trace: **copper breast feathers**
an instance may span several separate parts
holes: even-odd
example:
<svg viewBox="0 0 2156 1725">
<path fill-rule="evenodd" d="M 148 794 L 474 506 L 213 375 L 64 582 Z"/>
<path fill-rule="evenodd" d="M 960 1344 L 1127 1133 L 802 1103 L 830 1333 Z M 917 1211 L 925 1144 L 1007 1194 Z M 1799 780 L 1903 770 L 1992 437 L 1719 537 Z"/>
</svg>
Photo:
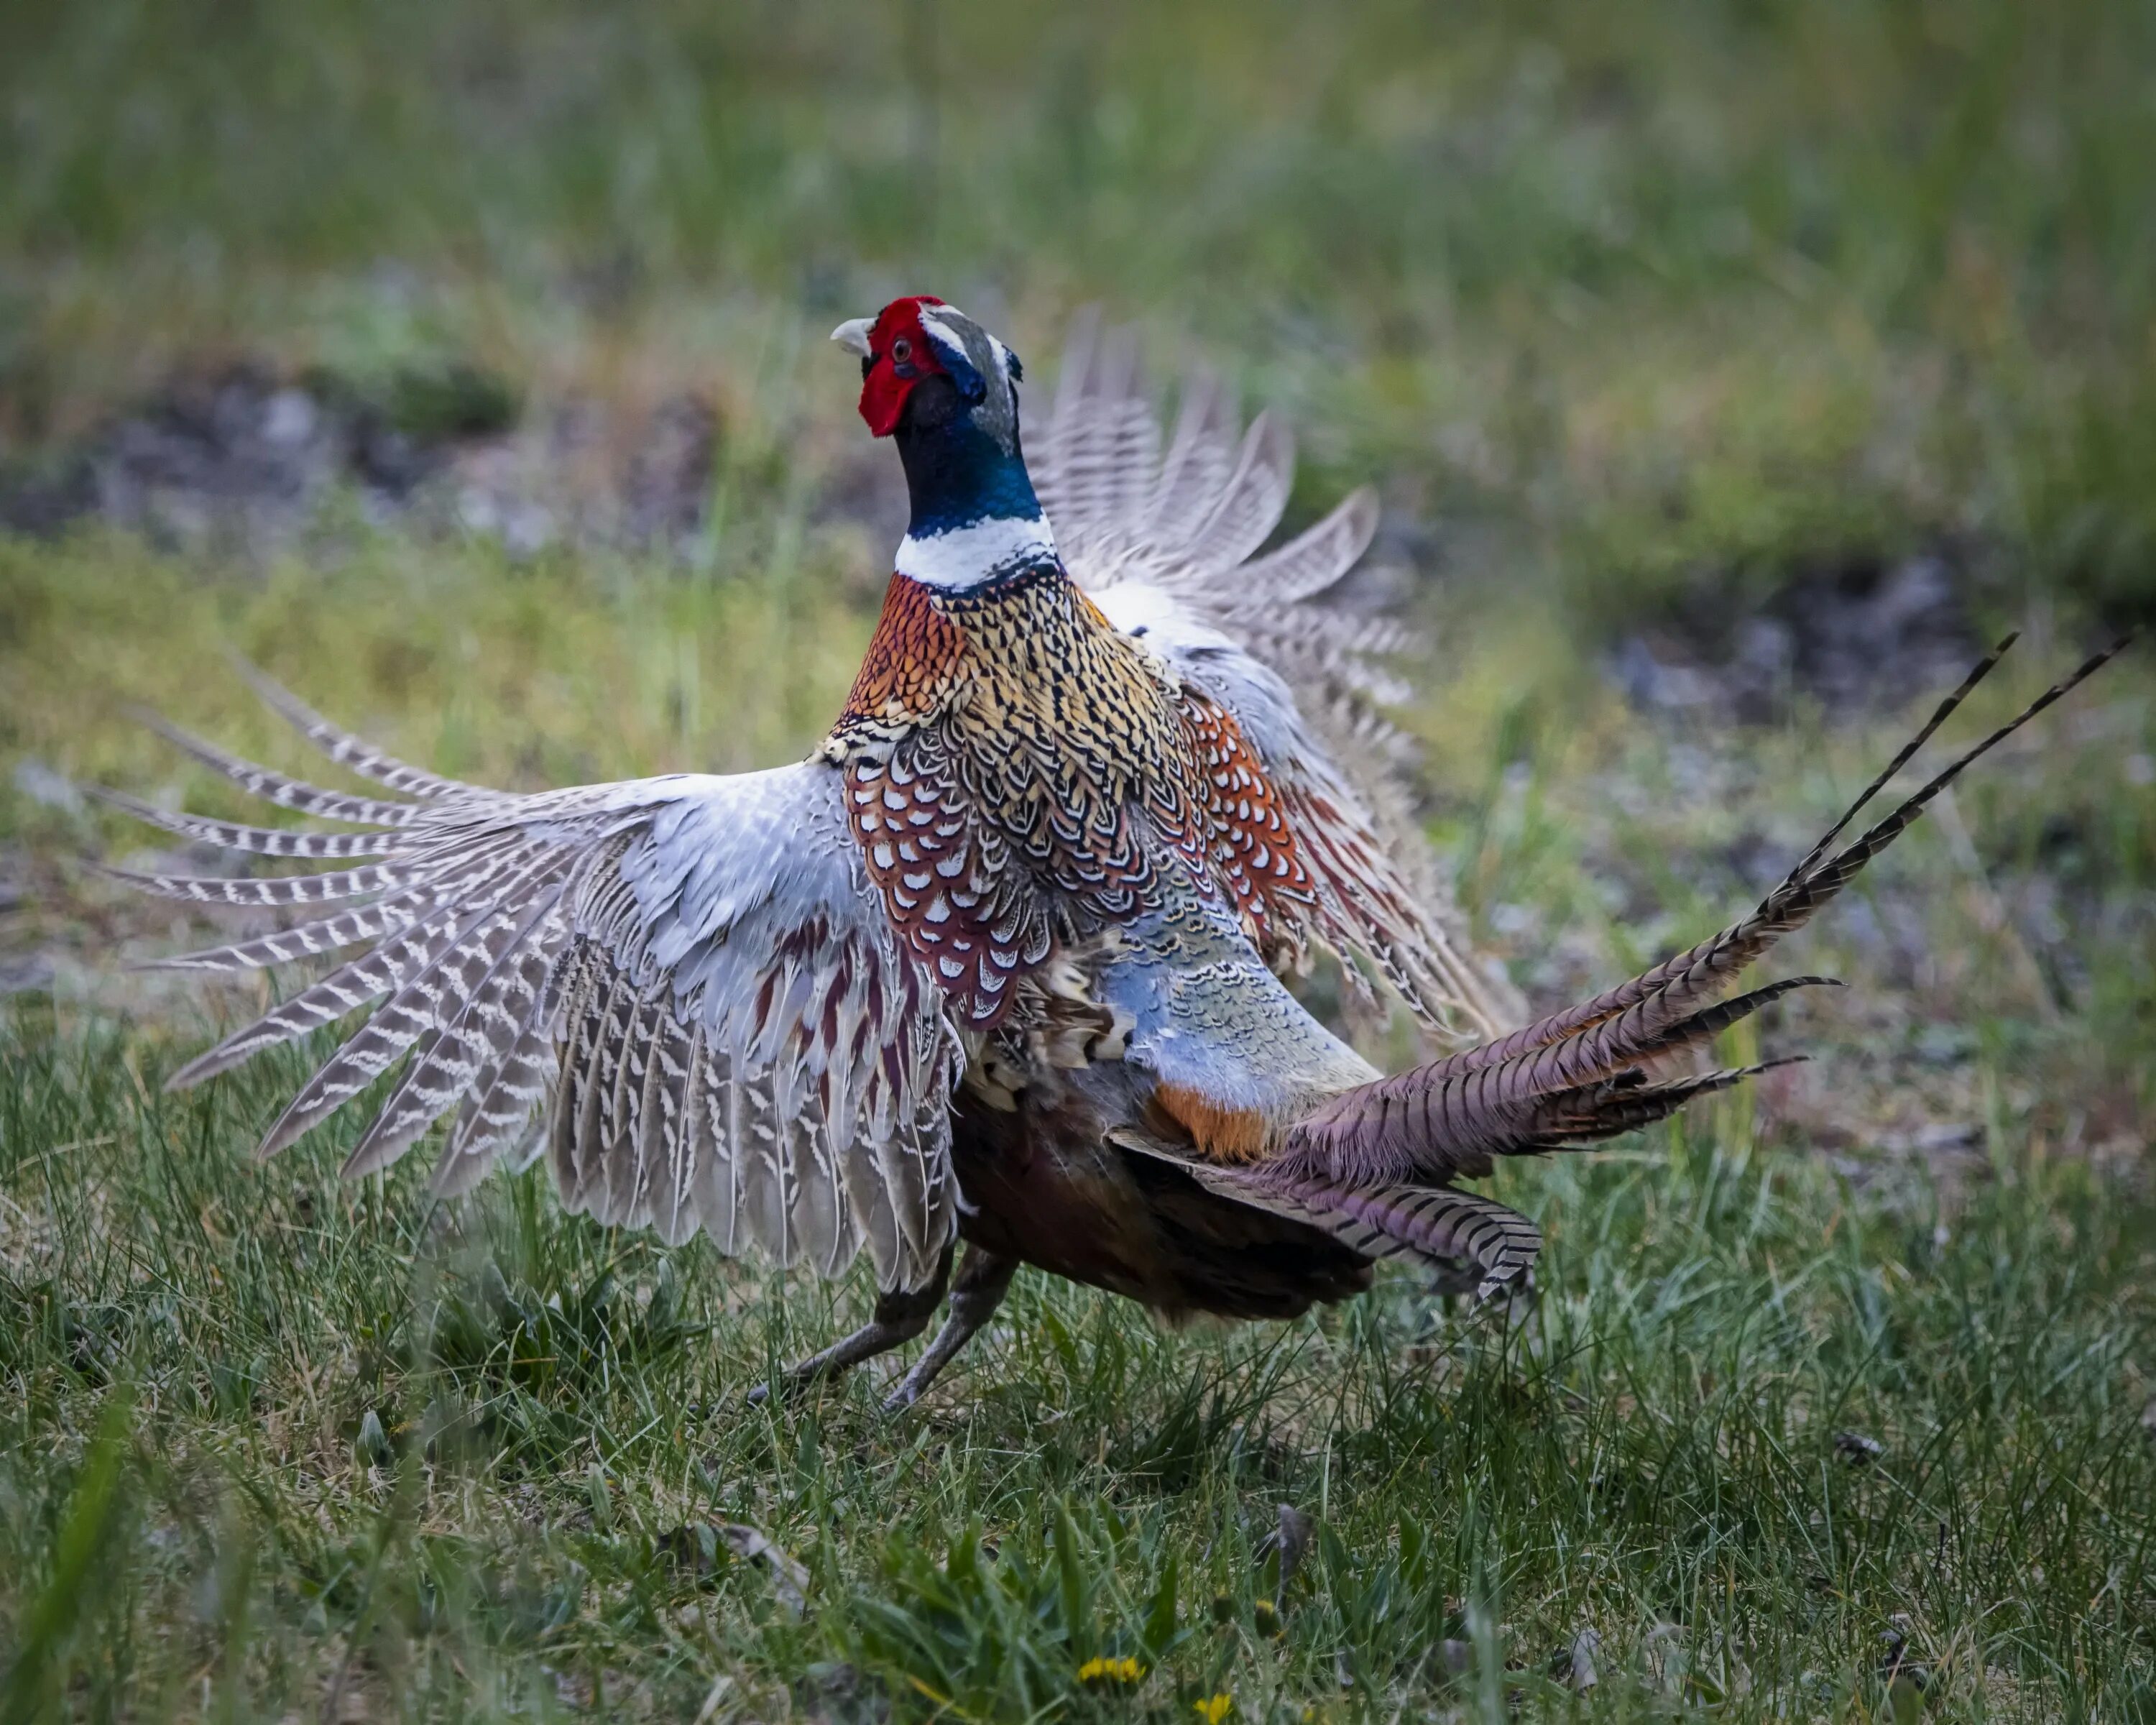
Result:
<svg viewBox="0 0 2156 1725">
<path fill-rule="evenodd" d="M 1059 568 L 1045 566 L 966 592 L 937 591 L 897 576 L 844 711 L 822 750 L 846 773 L 848 814 L 895 927 L 933 972 L 967 1024 L 991 1029 L 1008 1014 L 1016 979 L 1056 948 L 1131 916 L 1142 906 L 1157 869 L 1180 867 L 1232 899 L 1254 938 L 1265 936 L 1269 899 L 1308 897 L 1308 880 L 1262 766 L 1226 711 L 1165 676 L 1134 640 L 1116 630 Z"/>
</svg>

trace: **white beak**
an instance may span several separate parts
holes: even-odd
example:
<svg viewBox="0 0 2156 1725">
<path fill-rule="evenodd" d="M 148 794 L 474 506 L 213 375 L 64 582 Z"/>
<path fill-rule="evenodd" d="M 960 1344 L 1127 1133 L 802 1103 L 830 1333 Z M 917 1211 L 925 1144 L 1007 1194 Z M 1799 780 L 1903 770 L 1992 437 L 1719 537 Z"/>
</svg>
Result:
<svg viewBox="0 0 2156 1725">
<path fill-rule="evenodd" d="M 847 350 L 865 358 L 871 357 L 870 333 L 873 320 L 864 317 L 842 322 L 832 332 L 829 339 Z"/>
</svg>

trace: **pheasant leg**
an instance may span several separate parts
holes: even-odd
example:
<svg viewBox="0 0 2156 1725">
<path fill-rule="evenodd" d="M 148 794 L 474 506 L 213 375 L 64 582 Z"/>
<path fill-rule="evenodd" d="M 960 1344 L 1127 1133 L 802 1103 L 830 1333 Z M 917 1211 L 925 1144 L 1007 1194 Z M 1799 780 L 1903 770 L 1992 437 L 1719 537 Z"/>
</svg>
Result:
<svg viewBox="0 0 2156 1725">
<path fill-rule="evenodd" d="M 1004 1299 L 1020 1260 L 992 1252 L 970 1244 L 951 1293 L 948 1316 L 936 1337 L 884 1404 L 886 1413 L 897 1413 L 912 1405 L 973 1336 L 985 1326 Z"/>
<path fill-rule="evenodd" d="M 880 1292 L 870 1322 L 827 1348 L 789 1367 L 778 1383 L 782 1394 L 803 1389 L 912 1340 L 924 1330 L 943 1296 L 949 1276 L 952 1252 L 947 1247 L 932 1282 L 916 1290 Z M 750 1392 L 750 1404 L 762 1404 L 769 1396 L 773 1387 L 767 1383 Z"/>
</svg>

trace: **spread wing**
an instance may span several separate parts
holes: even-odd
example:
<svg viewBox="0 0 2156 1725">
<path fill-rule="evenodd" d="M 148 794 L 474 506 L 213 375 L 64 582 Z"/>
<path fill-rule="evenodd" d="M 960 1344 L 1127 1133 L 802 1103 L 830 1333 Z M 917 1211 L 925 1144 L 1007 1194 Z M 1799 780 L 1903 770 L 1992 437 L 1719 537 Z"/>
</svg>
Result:
<svg viewBox="0 0 2156 1725">
<path fill-rule="evenodd" d="M 346 1163 L 354 1176 L 387 1167 L 454 1110 L 434 1180 L 439 1192 L 466 1190 L 500 1157 L 521 1162 L 546 1152 L 568 1207 L 679 1242 L 701 1229 L 728 1254 L 754 1242 L 777 1259 L 835 1275 L 865 1245 L 886 1289 L 925 1286 L 956 1230 L 947 1107 L 961 1049 L 932 978 L 896 942 L 847 828 L 836 771 L 817 762 L 737 776 L 680 775 L 519 796 L 449 781 L 382 756 L 265 683 L 263 696 L 333 759 L 393 795 L 357 797 L 292 781 L 160 725 L 188 753 L 270 803 L 370 829 L 337 834 L 256 828 L 164 812 L 116 798 L 137 816 L 188 838 L 258 855 L 344 865 L 328 872 L 256 878 L 122 875 L 146 891 L 203 905 L 321 908 L 312 918 L 267 936 L 162 961 L 160 968 L 226 972 L 352 953 L 174 1076 L 183 1086 L 379 1002 L 271 1127 L 259 1153 L 280 1151 L 403 1060 L 402 1076 Z"/>
<path fill-rule="evenodd" d="M 1263 413 L 1245 431 L 1232 401 L 1212 379 L 1196 377 L 1183 391 L 1176 426 L 1166 442 L 1138 377 L 1133 342 L 1101 336 L 1089 321 L 1073 339 L 1045 425 L 1029 442 L 1030 466 L 1067 568 L 1116 626 L 1147 639 L 1178 676 L 1229 710 L 1260 753 L 1319 888 L 1304 932 L 1374 965 L 1432 1029 L 1466 1041 L 1495 1035 L 1520 1019 L 1520 1004 L 1509 985 L 1475 963 L 1408 804 L 1400 766 L 1409 751 L 1378 709 L 1407 693 L 1377 660 L 1408 641 L 1394 625 L 1324 603 L 1368 547 L 1379 517 L 1374 493 L 1360 490 L 1301 536 L 1261 554 L 1287 503 L 1294 469 L 1293 442 L 1283 426 Z"/>
</svg>

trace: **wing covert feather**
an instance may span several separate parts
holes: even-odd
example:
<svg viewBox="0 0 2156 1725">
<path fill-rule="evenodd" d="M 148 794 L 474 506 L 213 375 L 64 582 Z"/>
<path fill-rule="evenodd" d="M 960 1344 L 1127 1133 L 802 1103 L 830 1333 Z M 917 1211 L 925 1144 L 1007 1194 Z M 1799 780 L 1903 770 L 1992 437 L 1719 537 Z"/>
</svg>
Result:
<svg viewBox="0 0 2156 1725">
<path fill-rule="evenodd" d="M 1369 548 L 1380 519 L 1375 494 L 1361 490 L 1300 536 L 1265 552 L 1291 492 L 1295 448 L 1284 425 L 1263 413 L 1244 431 L 1232 401 L 1214 379 L 1199 376 L 1186 385 L 1164 455 L 1153 409 L 1139 380 L 1134 342 L 1086 318 L 1074 336 L 1045 426 L 1031 440 L 1033 475 L 1067 568 L 1116 626 L 1147 641 L 1171 674 L 1230 712 L 1260 757 L 1317 890 L 1298 931 L 1375 970 L 1442 1040 L 1470 1042 L 1498 1034 L 1521 1018 L 1523 1005 L 1507 982 L 1475 962 L 1424 839 L 1409 814 L 1399 765 L 1410 751 L 1378 709 L 1409 692 L 1377 659 L 1410 643 L 1397 625 L 1324 602 Z"/>
<path fill-rule="evenodd" d="M 565 1202 L 604 1221 L 653 1228 L 671 1244 L 701 1230 L 727 1253 L 750 1245 L 834 1276 L 865 1245 L 886 1289 L 922 1286 L 955 1233 L 958 1197 L 949 1158 L 949 1097 L 963 1051 L 934 982 L 896 939 L 846 823 L 840 775 L 820 762 L 731 777 L 680 775 L 523 796 L 467 786 L 393 761 L 250 674 L 266 701 L 334 760 L 408 800 L 393 803 L 315 790 L 186 738 L 196 758 L 272 801 L 376 829 L 364 834 L 314 836 L 167 816 L 164 826 L 259 855 L 312 860 L 382 860 L 336 874 L 232 880 L 142 876 L 147 889 L 210 904 L 300 906 L 347 897 L 362 902 L 326 920 L 182 960 L 203 969 L 250 968 L 372 943 L 176 1075 L 184 1086 L 382 1001 L 292 1101 L 261 1147 L 272 1154 L 327 1118 L 403 1060 L 403 1077 L 352 1153 L 348 1173 L 386 1168 L 446 1115 L 454 1117 L 434 1178 L 439 1193 L 468 1190 L 495 1160 L 547 1144 Z"/>
</svg>

